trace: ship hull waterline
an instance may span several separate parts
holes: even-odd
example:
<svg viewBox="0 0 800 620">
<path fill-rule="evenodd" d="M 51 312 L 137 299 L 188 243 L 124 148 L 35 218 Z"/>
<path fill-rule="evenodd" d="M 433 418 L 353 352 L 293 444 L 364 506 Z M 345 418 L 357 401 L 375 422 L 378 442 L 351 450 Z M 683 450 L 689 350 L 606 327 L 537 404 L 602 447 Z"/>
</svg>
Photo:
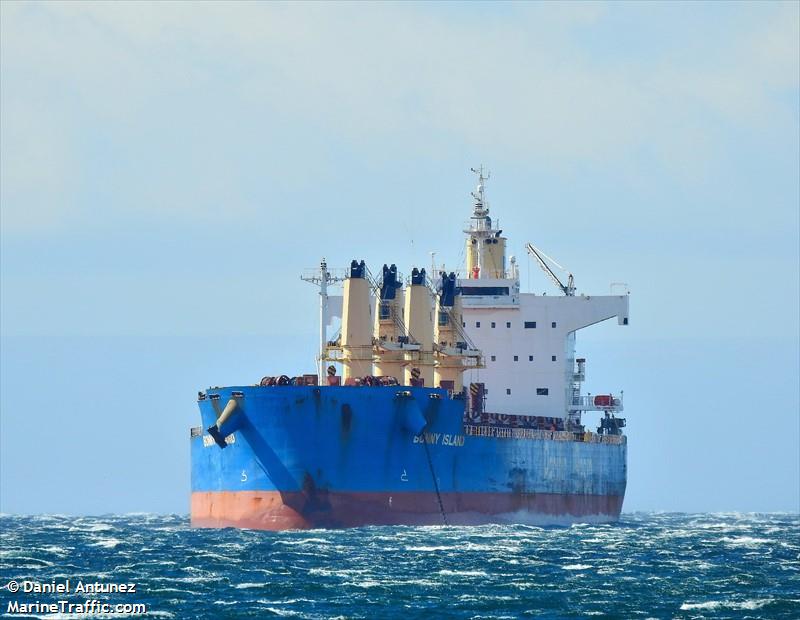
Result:
<svg viewBox="0 0 800 620">
<path fill-rule="evenodd" d="M 437 497 L 436 492 L 407 492 L 393 493 L 336 492 L 325 494 L 325 508 L 308 510 L 291 507 L 309 503 L 304 493 L 281 493 L 276 491 L 192 492 L 191 505 L 191 526 L 199 528 L 233 528 L 280 531 L 297 529 L 336 528 L 388 525 L 446 525 L 524 524 L 542 526 L 567 525 L 577 522 L 598 524 L 618 521 L 623 501 L 623 496 L 537 494 L 525 496 L 502 493 L 445 493 Z M 440 496 L 442 509 L 438 504 Z"/>
</svg>

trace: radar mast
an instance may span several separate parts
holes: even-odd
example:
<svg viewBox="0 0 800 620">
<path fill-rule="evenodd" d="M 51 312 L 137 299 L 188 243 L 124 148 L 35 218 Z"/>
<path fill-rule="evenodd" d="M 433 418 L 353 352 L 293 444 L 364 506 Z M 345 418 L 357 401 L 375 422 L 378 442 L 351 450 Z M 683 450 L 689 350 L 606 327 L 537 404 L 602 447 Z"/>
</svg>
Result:
<svg viewBox="0 0 800 620">
<path fill-rule="evenodd" d="M 467 236 L 466 245 L 466 279 L 506 279 L 505 237 L 501 237 L 502 232 L 499 228 L 499 223 L 494 223 L 489 215 L 490 211 L 485 192 L 485 185 L 492 174 L 482 166 L 470 169 L 478 178 L 478 184 L 475 190 L 471 194 L 474 200 L 473 211 L 468 228 L 464 231 Z"/>
</svg>

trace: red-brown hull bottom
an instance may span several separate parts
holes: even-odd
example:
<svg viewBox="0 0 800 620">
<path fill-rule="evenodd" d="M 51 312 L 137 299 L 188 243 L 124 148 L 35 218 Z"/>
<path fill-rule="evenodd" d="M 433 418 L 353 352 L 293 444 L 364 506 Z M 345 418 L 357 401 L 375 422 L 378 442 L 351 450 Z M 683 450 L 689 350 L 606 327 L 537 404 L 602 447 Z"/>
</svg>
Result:
<svg viewBox="0 0 800 620">
<path fill-rule="evenodd" d="M 241 491 L 237 492 L 193 492 L 191 502 L 191 523 L 193 527 L 219 528 L 224 527 L 270 530 L 355 527 L 369 525 L 436 525 L 444 522 L 436 494 L 431 492 L 407 493 L 372 493 L 338 492 L 326 493 L 324 498 L 316 497 L 312 503 L 303 493 Z M 619 518 L 624 497 L 616 495 L 519 494 L 505 493 L 450 493 L 440 496 L 448 524 L 455 525 L 474 525 L 490 523 L 521 523 L 541 525 L 554 525 L 578 522 L 611 522 Z"/>
</svg>

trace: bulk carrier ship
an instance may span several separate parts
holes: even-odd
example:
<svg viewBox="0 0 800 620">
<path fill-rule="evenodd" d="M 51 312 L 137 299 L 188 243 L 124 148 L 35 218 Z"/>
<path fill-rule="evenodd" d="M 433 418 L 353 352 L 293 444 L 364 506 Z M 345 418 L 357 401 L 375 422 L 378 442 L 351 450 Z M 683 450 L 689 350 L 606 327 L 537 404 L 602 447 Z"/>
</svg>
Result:
<svg viewBox="0 0 800 620">
<path fill-rule="evenodd" d="M 304 278 L 320 288 L 320 346 L 317 373 L 264 378 L 256 385 L 210 388 L 197 394 L 202 425 L 191 429 L 191 525 L 198 527 L 235 527 L 273 530 L 374 525 L 521 523 L 541 525 L 615 521 L 619 518 L 626 486 L 626 454 L 622 394 L 584 395 L 585 359 L 576 357 L 576 331 L 614 317 L 620 325 L 628 325 L 628 294 L 603 296 L 577 294 L 572 276 L 561 282 L 557 263 L 529 243 L 525 248 L 557 287 L 558 295 L 521 293 L 518 264 L 513 256 L 506 262 L 506 236 L 489 214 L 483 168 L 479 169 L 471 220 L 466 228 L 465 269 L 461 274 L 440 269 L 434 279 L 417 267 L 405 279 L 394 265 L 384 265 L 378 278 L 371 275 L 364 262 L 354 260 L 344 274 L 336 274 L 322 261 L 320 269 Z M 599 425 L 591 431 L 582 422 L 586 411 L 599 412 Z M 328 324 L 338 319 L 342 327 L 329 341 Z M 329 288 L 341 284 L 342 296 L 329 295 Z"/>
</svg>

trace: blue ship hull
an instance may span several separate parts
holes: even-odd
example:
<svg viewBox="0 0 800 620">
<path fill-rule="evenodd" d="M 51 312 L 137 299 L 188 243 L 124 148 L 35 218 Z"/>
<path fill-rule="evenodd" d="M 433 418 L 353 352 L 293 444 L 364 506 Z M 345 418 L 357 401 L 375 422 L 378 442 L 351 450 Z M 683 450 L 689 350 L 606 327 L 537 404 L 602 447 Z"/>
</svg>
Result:
<svg viewBox="0 0 800 620">
<path fill-rule="evenodd" d="M 241 527 L 263 529 L 360 526 L 374 524 L 473 524 L 499 522 L 562 524 L 579 521 L 605 522 L 618 519 L 626 486 L 626 448 L 625 437 L 543 431 L 486 424 L 465 418 L 464 399 L 450 398 L 446 390 L 395 386 L 370 387 L 252 386 L 213 389 L 199 402 L 203 426 L 192 431 L 192 524 L 199 527 Z M 223 449 L 203 430 L 215 424 L 222 408 L 233 398 L 238 407 L 220 428 Z"/>
</svg>

